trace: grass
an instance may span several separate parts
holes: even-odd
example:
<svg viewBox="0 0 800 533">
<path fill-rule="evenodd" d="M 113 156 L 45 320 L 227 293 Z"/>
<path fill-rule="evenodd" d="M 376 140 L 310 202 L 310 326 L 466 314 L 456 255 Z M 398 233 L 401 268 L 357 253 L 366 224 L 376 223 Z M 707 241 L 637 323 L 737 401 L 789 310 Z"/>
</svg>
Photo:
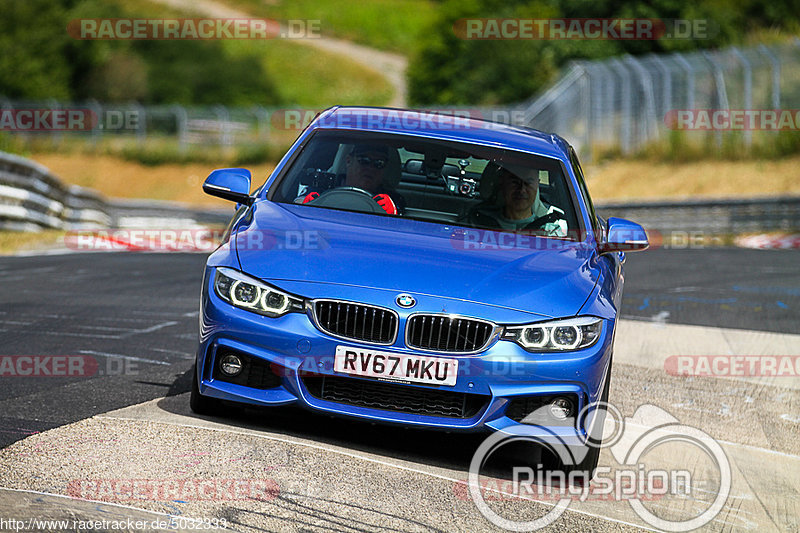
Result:
<svg viewBox="0 0 800 533">
<path fill-rule="evenodd" d="M 63 240 L 65 233 L 63 230 L 45 230 L 38 232 L 24 232 L 0 230 L 0 255 L 6 255 L 22 251 L 35 249 L 49 247 Z"/>
<path fill-rule="evenodd" d="M 707 160 L 676 162 L 641 159 L 617 159 L 587 166 L 586 172 L 589 190 L 594 201 L 647 200 L 697 198 L 743 197 L 800 195 L 800 153 L 790 157 L 771 160 L 760 159 L 738 160 Z"/>
<path fill-rule="evenodd" d="M 212 162 L 166 163 L 154 165 L 145 165 L 139 162 L 127 160 L 118 155 L 104 154 L 88 154 L 84 152 L 42 152 L 31 154 L 31 158 L 47 167 L 64 182 L 91 188 L 109 198 L 143 198 L 179 202 L 210 207 L 232 207 L 232 203 L 204 194 L 201 187 L 204 180 L 213 169 L 231 166 L 244 166 L 252 171 L 254 188 L 263 182 L 275 166 L 269 163 L 249 164 L 237 159 L 217 160 Z"/>
<path fill-rule="evenodd" d="M 335 104 L 381 105 L 391 101 L 394 89 L 380 74 L 337 54 L 327 53 L 303 44 L 300 40 L 272 39 L 267 41 L 253 40 L 224 40 L 223 45 L 225 50 L 232 58 L 243 55 L 257 57 L 264 67 L 265 73 L 275 85 L 281 105 L 298 106 L 328 107 Z M 128 11 L 152 17 L 179 17 L 187 14 L 150 1 L 116 0 Z"/>
<path fill-rule="evenodd" d="M 752 131 L 751 146 L 746 146 L 742 132 L 721 132 L 719 136 L 712 133 L 702 132 L 669 131 L 663 140 L 649 144 L 632 157 L 635 159 L 683 163 L 693 161 L 721 160 L 736 161 L 763 159 L 778 159 L 795 155 L 800 153 L 800 131 L 794 130 L 772 132 Z M 618 149 L 607 151 L 597 150 L 598 160 L 613 159 L 620 157 Z"/>
<path fill-rule="evenodd" d="M 372 0 L 368 2 L 354 2 L 347 0 L 280 0 L 267 2 L 263 0 L 226 0 L 226 4 L 246 12 L 253 16 L 276 19 L 284 23 L 290 20 L 319 20 L 319 29 L 323 35 L 336 37 L 384 50 L 407 54 L 416 47 L 416 43 L 421 32 L 429 26 L 436 15 L 436 3 L 431 0 Z"/>
<path fill-rule="evenodd" d="M 366 68 L 342 56 L 323 52 L 317 49 L 292 42 L 278 40 L 265 43 L 248 41 L 229 42 L 230 48 L 239 45 L 259 53 L 265 66 L 265 70 L 272 74 L 281 101 L 302 106 L 319 108 L 334 105 L 386 105 L 391 99 L 395 91 L 382 75 L 375 71 Z"/>
<path fill-rule="evenodd" d="M 196 163 L 211 165 L 253 164 L 259 165 L 279 160 L 295 140 L 299 130 L 276 130 L 270 134 L 268 141 L 260 141 L 255 138 L 241 142 L 237 142 L 234 146 L 222 147 L 218 145 L 190 144 L 182 148 L 175 137 L 151 135 L 142 144 L 131 137 L 109 136 L 94 142 L 84 138 L 67 136 L 60 138 L 33 135 L 29 136 L 15 135 L 0 132 L 0 150 L 28 157 L 34 154 L 80 154 L 85 157 L 110 156 L 152 167 L 161 165 L 172 164 L 182 165 Z"/>
</svg>

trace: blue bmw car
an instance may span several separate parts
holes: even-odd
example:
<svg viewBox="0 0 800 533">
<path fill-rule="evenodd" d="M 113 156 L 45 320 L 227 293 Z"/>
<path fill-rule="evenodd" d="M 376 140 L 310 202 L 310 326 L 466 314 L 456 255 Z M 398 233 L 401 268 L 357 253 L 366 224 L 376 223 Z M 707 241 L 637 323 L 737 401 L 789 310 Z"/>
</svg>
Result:
<svg viewBox="0 0 800 533">
<path fill-rule="evenodd" d="M 585 446 L 599 420 L 588 408 L 607 398 L 615 332 L 622 294 L 624 253 L 647 248 L 647 237 L 641 226 L 618 218 L 603 219 L 596 215 L 575 150 L 562 138 L 539 131 L 451 115 L 378 108 L 337 107 L 324 111 L 305 129 L 263 185 L 252 193 L 250 172 L 239 168 L 215 170 L 204 183 L 204 191 L 238 204 L 223 245 L 209 256 L 203 279 L 199 342 L 191 401 L 192 410 L 201 414 L 223 414 L 226 402 L 264 406 L 297 405 L 313 411 L 383 423 L 456 431 L 489 431 L 557 438 L 574 447 Z M 591 452 L 581 466 L 592 470 L 598 462 Z"/>
</svg>

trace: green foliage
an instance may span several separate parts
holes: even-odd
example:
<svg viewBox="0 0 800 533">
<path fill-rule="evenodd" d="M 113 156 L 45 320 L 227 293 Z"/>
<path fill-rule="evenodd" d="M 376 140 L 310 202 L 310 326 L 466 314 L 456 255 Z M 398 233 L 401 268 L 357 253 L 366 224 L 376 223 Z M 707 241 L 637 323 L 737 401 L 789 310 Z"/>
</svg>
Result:
<svg viewBox="0 0 800 533">
<path fill-rule="evenodd" d="M 319 21 L 319 31 L 324 35 L 350 40 L 380 49 L 393 51 L 405 54 L 414 46 L 422 31 L 434 17 L 436 12 L 436 3 L 430 0 L 371 0 L 367 2 L 354 2 L 350 0 L 299 0 L 268 2 L 261 0 L 227 0 L 227 3 L 255 16 L 275 19 L 284 22 L 291 20 Z"/>
<path fill-rule="evenodd" d="M 10 98 L 28 98 L 32 99 L 57 98 L 68 98 L 71 94 L 71 68 L 64 60 L 70 46 L 70 39 L 64 30 L 63 25 L 68 9 L 66 2 L 51 2 L 47 0 L 0 0 L 0 74 L 0 94 Z M 54 35 L 52 29 L 62 24 L 60 31 Z M 21 43 L 24 43 L 24 53 L 21 53 Z"/>
<path fill-rule="evenodd" d="M 230 40 L 142 41 L 73 39 L 67 32 L 68 22 L 83 19 L 116 18 L 174 18 L 186 15 L 171 8 L 143 0 L 0 0 L 0 95 L 12 99 L 79 101 L 91 99 L 109 103 L 137 101 L 143 104 L 300 106 L 323 107 L 335 104 L 383 105 L 392 97 L 392 87 L 380 74 L 344 58 L 287 39 L 257 40 Z M 409 13 L 410 5 L 394 14 L 398 28 L 402 28 L 400 13 Z M 340 9 L 342 4 L 331 1 L 330 11 Z M 371 31 L 380 35 L 379 23 L 373 23 Z M 414 6 L 427 4 L 427 0 L 414 0 Z M 402 0 L 385 0 L 396 4 Z"/>
<path fill-rule="evenodd" d="M 633 55 L 718 47 L 746 41 L 749 36 L 767 29 L 792 33 L 800 28 L 800 2 L 796 0 L 698 0 L 694 2 L 682 2 L 675 0 L 560 0 L 445 0 L 440 6 L 437 17 L 421 35 L 418 46 L 411 58 L 408 71 L 409 97 L 412 105 L 453 104 L 492 104 L 516 102 L 529 98 L 554 80 L 559 70 L 573 60 L 602 58 L 629 53 Z M 533 19 L 564 18 L 644 18 L 665 20 L 708 20 L 708 36 L 700 39 L 613 40 L 493 40 L 463 39 L 457 35 L 454 26 L 459 20 L 471 18 L 510 18 Z"/>
<path fill-rule="evenodd" d="M 0 132 L 0 151 L 20 155 L 27 155 L 24 143 L 19 137 L 6 132 Z"/>
<path fill-rule="evenodd" d="M 278 103 L 274 84 L 258 56 L 230 57 L 221 41 L 128 41 L 80 40 L 71 38 L 66 30 L 68 21 L 85 18 L 109 18 L 147 15 L 141 9 L 127 4 L 97 0 L 0 0 L 0 94 L 10 98 L 76 100 L 92 98 L 107 102 L 121 102 L 135 100 L 148 104 L 214 104 L 222 102 L 232 105 L 262 104 L 269 105 Z"/>
<path fill-rule="evenodd" d="M 232 57 L 218 41 L 188 41 L 135 41 L 132 50 L 137 56 L 147 60 L 146 72 L 149 94 L 147 100 L 152 103 L 170 103 L 209 105 L 224 103 L 228 105 L 248 105 L 252 104 L 271 105 L 277 104 L 276 89 L 258 57 L 251 55 Z"/>
</svg>

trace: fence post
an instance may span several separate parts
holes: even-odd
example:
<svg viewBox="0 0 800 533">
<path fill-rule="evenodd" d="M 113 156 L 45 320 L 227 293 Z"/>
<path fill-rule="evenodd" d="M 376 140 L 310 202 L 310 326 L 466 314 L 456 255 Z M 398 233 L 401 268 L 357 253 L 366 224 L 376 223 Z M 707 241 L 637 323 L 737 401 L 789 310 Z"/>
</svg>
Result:
<svg viewBox="0 0 800 533">
<path fill-rule="evenodd" d="M 651 76 L 633 56 L 629 55 L 625 57 L 625 62 L 631 66 L 632 70 L 638 73 L 641 86 L 645 96 L 644 120 L 645 124 L 644 135 L 640 135 L 639 143 L 637 149 L 652 138 L 658 138 L 659 132 L 656 124 L 654 124 L 656 115 L 655 104 L 655 98 L 653 90 L 653 81 Z"/>
<path fill-rule="evenodd" d="M 137 112 L 137 121 L 136 134 L 137 142 L 140 146 L 143 145 L 146 139 L 147 131 L 147 118 L 146 109 L 142 105 L 137 102 L 132 102 L 131 107 Z"/>
<path fill-rule="evenodd" d="M 257 105 L 252 108 L 252 113 L 256 116 L 258 125 L 258 140 L 269 141 L 269 113 L 263 106 Z"/>
<path fill-rule="evenodd" d="M 212 109 L 217 116 L 220 123 L 220 130 L 219 141 L 221 146 L 227 146 L 232 145 L 230 129 L 230 115 L 226 107 L 222 105 L 217 105 Z"/>
<path fill-rule="evenodd" d="M 661 57 L 655 54 L 651 54 L 647 57 L 651 59 L 661 73 L 662 77 L 662 96 L 660 118 L 662 123 L 667 113 L 672 109 L 672 72 Z"/>
<path fill-rule="evenodd" d="M 780 87 L 781 69 L 781 63 L 777 57 L 769 48 L 762 44 L 759 47 L 759 51 L 768 58 L 772 67 L 772 92 L 771 90 L 772 106 L 774 110 L 780 109 L 781 91 Z"/>
<path fill-rule="evenodd" d="M 685 69 L 687 76 L 687 109 L 694 109 L 695 105 L 695 86 L 694 69 L 685 57 L 681 53 L 676 52 L 673 57 Z"/>
<path fill-rule="evenodd" d="M 731 47 L 731 52 L 736 56 L 743 66 L 744 80 L 744 106 L 746 110 L 752 110 L 752 70 L 751 63 L 739 49 L 735 47 Z M 745 145 L 749 148 L 752 144 L 752 129 L 748 128 L 745 128 L 744 135 Z"/>
<path fill-rule="evenodd" d="M 582 152 L 581 156 L 587 161 L 591 161 L 592 151 L 592 117 L 591 94 L 593 87 L 592 79 L 588 70 L 583 63 L 578 66 L 581 71 L 580 86 L 579 92 L 581 103 L 581 113 L 584 118 L 584 122 L 585 126 Z"/>
<path fill-rule="evenodd" d="M 702 50 L 702 55 L 711 66 L 715 82 L 717 97 L 717 109 L 728 109 L 730 108 L 728 100 L 723 72 L 721 68 L 712 54 L 706 50 Z M 715 130 L 715 139 L 718 148 L 722 146 L 722 132 L 719 130 Z"/>
<path fill-rule="evenodd" d="M 632 108 L 631 101 L 632 95 L 631 78 L 630 74 L 624 64 L 618 58 L 613 58 L 610 62 L 611 66 L 619 75 L 622 80 L 622 88 L 621 93 L 622 107 L 619 127 L 622 153 L 626 155 L 630 154 L 632 150 L 631 144 Z"/>
<path fill-rule="evenodd" d="M 187 145 L 187 126 L 188 116 L 185 108 L 179 105 L 173 105 L 170 109 L 175 117 L 177 133 L 178 133 L 179 149 L 181 153 L 185 152 Z"/>
<path fill-rule="evenodd" d="M 103 114 L 104 108 L 94 99 L 87 100 L 87 105 L 94 114 L 97 120 L 97 124 L 91 129 L 91 134 L 92 144 L 96 144 L 99 138 L 103 136 Z"/>
</svg>

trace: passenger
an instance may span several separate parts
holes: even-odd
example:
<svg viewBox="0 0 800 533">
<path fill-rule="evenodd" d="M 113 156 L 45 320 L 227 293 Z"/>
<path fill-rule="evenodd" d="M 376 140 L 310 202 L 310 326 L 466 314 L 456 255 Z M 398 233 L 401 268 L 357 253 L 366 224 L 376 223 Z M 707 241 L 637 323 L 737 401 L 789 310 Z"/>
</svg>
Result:
<svg viewBox="0 0 800 533">
<path fill-rule="evenodd" d="M 563 218 L 564 212 L 557 207 L 545 205 L 540 198 L 538 170 L 527 170 L 518 175 L 493 163 L 488 164 L 495 165 L 497 182 L 489 200 L 477 206 L 468 214 L 469 224 L 479 227 L 513 231 L 524 230 L 537 230 L 549 236 L 567 236 L 567 221 Z"/>
</svg>

